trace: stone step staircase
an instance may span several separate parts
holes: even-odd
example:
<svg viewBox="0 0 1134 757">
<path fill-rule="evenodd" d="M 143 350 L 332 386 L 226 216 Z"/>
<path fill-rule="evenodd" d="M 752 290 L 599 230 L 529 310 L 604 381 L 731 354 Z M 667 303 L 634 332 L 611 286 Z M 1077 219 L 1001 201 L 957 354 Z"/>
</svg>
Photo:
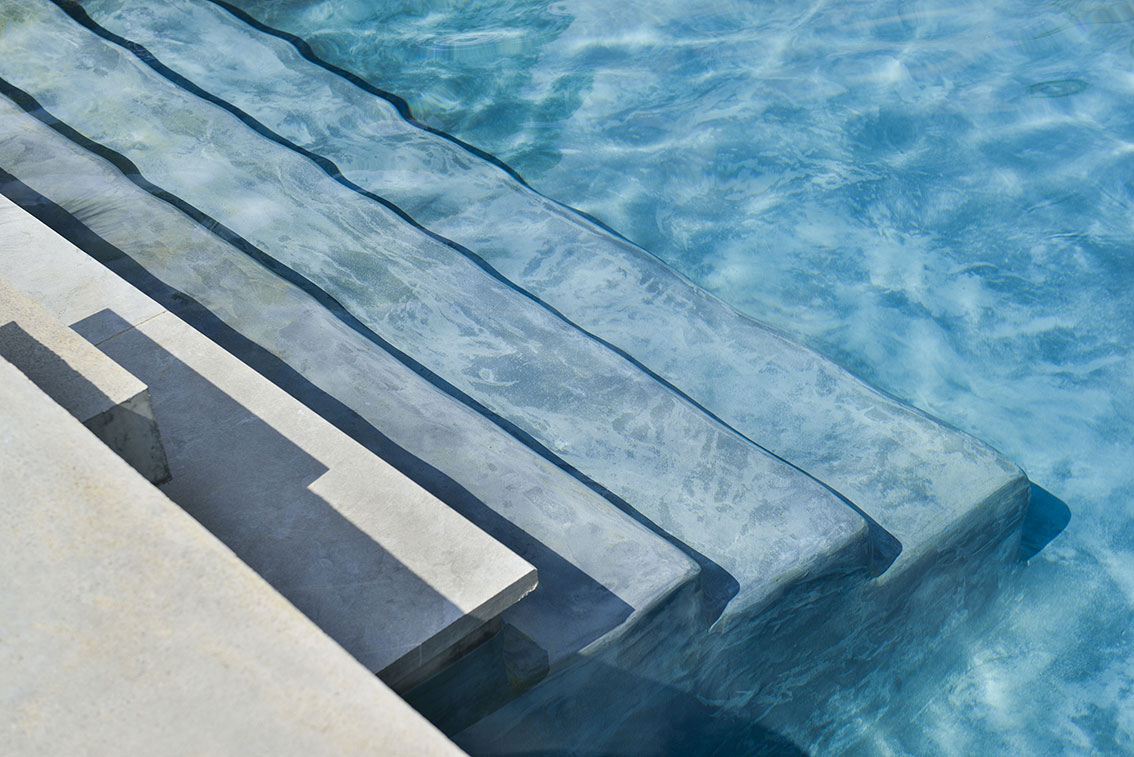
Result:
<svg viewBox="0 0 1134 757">
<path fill-rule="evenodd" d="M 313 63 L 309 49 L 254 29 L 226 2 L 119 0 L 89 0 L 82 6 L 98 24 L 143 46 L 178 80 L 183 79 L 247 114 L 274 135 L 329 162 L 344 182 L 389 200 L 427 228 L 466 247 L 502 275 L 632 359 L 761 446 L 811 474 L 847 498 L 901 543 L 887 546 L 902 551 L 889 571 L 888 581 L 946 547 L 962 547 L 967 539 L 984 539 L 989 524 L 1000 524 L 1014 506 L 995 495 L 1019 471 L 988 447 L 871 388 L 825 358 L 737 312 L 688 281 L 647 252 L 534 191 L 502 167 L 480 157 L 455 140 L 412 124 L 379 91 Z"/>
<path fill-rule="evenodd" d="M 395 687 L 409 687 L 467 646 L 477 633 L 534 588 L 537 574 L 532 566 L 194 329 L 94 261 L 6 199 L 0 198 L 0 252 L 18 288 L 0 281 L 0 353 L 211 532 L 361 662 Z M 113 480 L 104 488 L 113 495 Z"/>
<path fill-rule="evenodd" d="M 615 669 L 660 660 L 651 676 L 718 694 L 788 674 L 753 663 L 770 638 L 824 607 L 810 642 L 809 671 L 895 623 L 895 608 L 935 618 L 1017 528 L 1028 496 L 1023 473 L 986 446 L 876 391 L 815 353 L 732 310 L 625 240 L 533 191 L 499 165 L 448 137 L 413 125 L 382 92 L 314 60 L 309 50 L 211 2 L 11 0 L 0 11 L 0 158 L 10 189 L 110 266 L 143 283 L 198 327 L 340 425 L 540 569 L 540 587 L 503 616 L 509 628 L 548 659 L 519 689 L 580 658 L 618 659 Z M 538 724 L 531 702 L 575 695 L 582 684 L 564 685 L 568 672 L 480 725 L 483 733 L 504 732 L 517 720 Z M 480 709 L 459 721 L 462 729 L 487 713 Z"/>
<path fill-rule="evenodd" d="M 462 251 L 412 225 L 390 209 L 335 182 L 313 161 L 266 138 L 226 110 L 169 81 L 126 48 L 80 25 L 50 1 L 15 0 L 5 36 L 14 42 L 6 79 L 41 104 L 44 111 L 103 148 L 137 182 L 212 228 L 269 273 L 294 283 L 379 350 L 563 468 L 612 492 L 629 512 L 700 560 L 702 580 L 711 618 L 758 613 L 797 575 L 868 568 L 874 549 L 866 521 L 827 488 L 753 444 L 517 288 L 484 269 Z M 113 71 L 113 87 L 106 87 L 106 71 Z"/>
<path fill-rule="evenodd" d="M 508 623 L 536 641 L 552 666 L 584 647 L 607 639 L 671 602 L 699 604 L 699 570 L 696 563 L 617 509 L 606 499 L 559 470 L 476 413 L 450 399 L 358 336 L 302 291 L 279 278 L 267 275 L 252 261 L 190 219 L 121 177 L 110 164 L 58 135 L 42 123 L 0 99 L 0 144 L 28 183 L 9 177 L 3 188 L 109 266 L 142 287 L 171 310 L 250 363 L 306 404 L 314 406 L 371 450 L 392 461 L 436 495 L 538 567 L 540 579 L 537 589 L 505 614 Z M 59 277 L 43 278 L 10 248 L 3 258 L 32 287 L 56 287 Z M 249 283 L 262 293 L 268 310 L 247 310 Z M 27 238 L 19 249 L 31 252 L 50 241 Z M 82 213 L 83 225 L 63 210 L 64 205 Z M 376 394 L 374 384 L 391 390 Z"/>
</svg>

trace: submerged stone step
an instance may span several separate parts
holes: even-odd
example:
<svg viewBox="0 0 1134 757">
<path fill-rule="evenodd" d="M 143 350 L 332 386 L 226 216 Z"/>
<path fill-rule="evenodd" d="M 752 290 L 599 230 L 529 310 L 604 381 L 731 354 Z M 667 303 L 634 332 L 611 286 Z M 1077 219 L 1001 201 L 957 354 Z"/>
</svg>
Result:
<svg viewBox="0 0 1134 757">
<path fill-rule="evenodd" d="M 947 555 L 977 553 L 981 544 L 1004 539 L 1016 530 L 1027 498 L 1018 496 L 1021 471 L 987 446 L 869 387 L 829 360 L 739 313 L 691 283 L 646 252 L 523 185 L 516 177 L 453 140 L 406 122 L 395 106 L 361 81 L 352 82 L 314 63 L 290 41 L 261 32 L 215 3 L 175 0 L 157 5 L 140 0 L 92 0 L 83 5 L 99 23 L 142 44 L 170 69 L 253 116 L 268 128 L 301 147 L 333 161 L 347 179 L 392 201 L 428 228 L 465 245 L 509 279 L 541 298 L 574 322 L 634 357 L 750 438 L 841 492 L 901 542 L 903 552 L 882 580 L 913 581 Z"/>
<path fill-rule="evenodd" d="M 262 265 L 301 287 L 352 329 L 553 462 L 609 489 L 630 512 L 699 559 L 712 615 L 735 619 L 760 612 L 803 576 L 863 574 L 870 566 L 875 547 L 867 522 L 827 487 L 765 452 L 517 288 L 486 270 L 460 248 L 419 229 L 394 209 L 336 183 L 313 161 L 263 138 L 247 121 L 170 83 L 132 53 L 79 25 L 47 0 L 14 0 L 5 5 L 3 73 L 21 106 L 38 113 L 28 94 L 42 104 L 48 123 L 56 119 L 116 154 L 103 153 L 144 187 L 216 231 Z M 712 592 L 705 575 L 710 568 L 718 573 Z"/>
<path fill-rule="evenodd" d="M 0 244 L 4 266 L 41 303 L 39 319 L 48 318 L 73 341 L 61 355 L 85 354 L 88 363 L 114 367 L 117 379 L 149 387 L 153 411 L 161 420 L 172 478 L 161 490 L 200 522 L 360 661 L 394 686 L 417 674 L 530 591 L 537 581 L 533 567 L 169 312 L 135 306 L 146 297 L 4 199 L 0 204 L 0 228 L 16 234 L 18 244 Z M 78 285 L 87 294 L 78 306 L 66 297 Z M 147 313 L 141 320 L 125 320 L 114 309 Z M 20 317 L 41 338 L 46 329 Z M 54 318 L 76 319 L 69 330 Z"/>
<path fill-rule="evenodd" d="M 509 623 L 540 646 L 547 665 L 553 667 L 582 650 L 608 645 L 644 616 L 664 611 L 676 596 L 696 592 L 700 568 L 675 547 L 625 515 L 604 498 L 549 463 L 481 416 L 443 393 L 338 320 L 304 291 L 276 276 L 169 205 L 142 190 L 104 160 L 82 148 L 0 97 L 0 168 L 20 176 L 0 186 L 54 222 L 65 224 L 79 242 L 111 268 L 146 285 L 180 314 L 306 402 L 318 406 L 355 436 L 538 568 L 540 581 L 536 589 L 503 614 Z M 41 266 L 41 249 L 59 246 L 47 228 L 16 223 L 24 212 L 0 198 L 0 227 L 5 241 L 18 239 L 18 244 L 0 245 L 3 261 L 29 291 L 56 292 L 60 318 L 82 322 L 83 333 L 98 342 L 122 330 L 98 328 L 107 319 L 90 318 L 104 307 L 91 283 L 115 277 L 92 261 L 74 260 L 61 268 Z M 163 311 L 141 295 L 115 303 L 130 323 L 146 321 Z"/>
</svg>

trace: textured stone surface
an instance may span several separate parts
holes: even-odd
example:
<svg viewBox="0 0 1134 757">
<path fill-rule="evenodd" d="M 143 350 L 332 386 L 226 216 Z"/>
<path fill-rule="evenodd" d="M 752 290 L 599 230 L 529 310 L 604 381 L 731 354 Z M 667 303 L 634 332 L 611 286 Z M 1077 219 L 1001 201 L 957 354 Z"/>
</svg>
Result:
<svg viewBox="0 0 1134 757">
<path fill-rule="evenodd" d="M 1000 499 L 996 492 L 1023 479 L 1019 469 L 986 445 L 880 393 L 817 353 L 738 313 L 640 249 L 538 195 L 489 162 L 474 158 L 455 143 L 406 123 L 390 104 L 302 58 L 288 42 L 260 33 L 212 4 L 176 0 L 156 5 L 140 0 L 95 0 L 84 5 L 99 23 L 146 46 L 163 62 L 211 92 L 230 101 L 288 139 L 334 161 L 349 179 L 394 201 L 427 227 L 473 249 L 501 272 L 595 334 L 624 349 L 757 442 L 799 466 L 845 495 L 900 541 L 904 550 L 884 580 L 892 580 L 908 569 L 919 575 L 923 558 L 944 550 L 971 550 L 988 528 L 1018 523 L 1020 502 Z M 203 55 L 201 40 L 226 40 L 219 48 L 234 54 Z"/>
<path fill-rule="evenodd" d="M 105 308 L 73 324 L 75 331 L 94 340 L 104 335 L 96 355 L 111 359 L 148 385 L 162 426 L 173 477 L 164 490 L 364 664 L 377 672 L 402 659 L 424 662 L 423 649 L 435 655 L 518 600 L 536 585 L 535 569 L 519 557 L 179 319 L 150 302 L 136 328 Z M 64 316 L 69 300 L 49 294 L 47 282 L 55 280 L 60 292 L 82 287 L 85 309 L 122 303 L 136 306 L 150 300 L 102 266 L 85 267 L 86 256 L 11 203 L 0 198 L 0 222 L 8 229 L 27 228 L 38 246 L 10 248 L 3 254 L 10 276 L 22 286 L 40 280 L 42 297 Z"/>
<path fill-rule="evenodd" d="M 379 672 L 407 656 L 420 664 L 509 607 L 536 585 L 536 570 L 438 500 L 169 313 L 101 343 L 101 350 L 148 381 L 168 439 L 174 477 L 162 490 L 227 543 L 240 556 L 367 666 Z"/>
<path fill-rule="evenodd" d="M 377 350 L 306 295 L 128 181 L 107 164 L 0 100 L 0 146 L 8 157 L 6 168 L 63 206 L 166 283 L 192 295 L 220 321 L 275 354 L 317 386 L 344 403 L 374 427 L 352 425 L 357 436 L 430 487 L 432 491 L 538 568 L 540 586 L 505 614 L 508 621 L 535 641 L 554 664 L 665 603 L 672 592 L 698 582 L 698 566 L 679 550 L 628 517 L 601 496 L 546 461 L 475 412 L 449 398 L 383 352 Z M 115 315 L 95 314 L 80 325 L 84 334 L 116 332 Z M 98 264 L 85 271 L 76 251 L 66 270 L 78 269 L 91 282 L 112 276 Z M 27 220 L 26 213 L 0 199 L 0 223 Z M 317 390 L 288 382 L 278 368 L 272 375 L 308 401 L 317 400 Z M 12 259 L 14 269 L 34 268 L 35 260 L 29 255 Z M 53 248 L 75 250 L 56 236 Z"/>
<path fill-rule="evenodd" d="M 604 486 L 664 532 L 714 563 L 733 586 L 712 595 L 714 617 L 728 603 L 730 616 L 756 613 L 802 575 L 866 569 L 871 559 L 871 536 L 863 518 L 818 482 L 763 451 L 554 313 L 481 269 L 473 258 L 412 226 L 388 208 L 337 183 L 306 157 L 266 140 L 233 115 L 161 77 L 124 48 L 108 42 L 74 22 L 54 6 L 30 0 L 13 0 L 13 21 L 4 34 L 11 48 L 43 51 L 35 56 L 17 55 L 4 68 L 13 83 L 27 88 L 55 117 L 129 159 L 146 178 L 241 236 L 287 276 L 305 278 L 305 286 L 385 349 L 477 409 L 500 420 L 504 428 Z M 104 87 L 103 70 L 113 70 L 115 87 Z M 209 134 L 211 148 L 201 153 L 200 134 Z"/>
<path fill-rule="evenodd" d="M 460 753 L 442 735 L 315 627 L 205 530 L 125 464 L 6 361 L 0 360 L 0 511 L 6 526 L 0 533 L 0 653 L 5 661 L 0 682 L 0 752 L 16 755 L 101 754 L 360 754 L 443 755 Z"/>
<path fill-rule="evenodd" d="M 62 323 L 69 325 L 105 309 L 106 305 L 103 289 L 96 284 L 111 280 L 112 276 L 103 265 L 80 251 L 42 223 L 29 223 L 27 214 L 0 196 L 0 260 L 5 260 L 4 277 L 18 286 L 19 290 L 49 311 Z M 115 312 L 119 319 L 101 330 L 88 332 L 85 338 L 95 344 L 113 335 L 124 319 L 131 327 L 165 311 L 163 307 L 133 288 L 126 288 L 116 295 Z M 66 269 L 61 269 L 38 253 L 43 250 L 68 249 L 72 251 Z M 0 167 L 9 163 L 12 157 L 6 153 Z"/>
<path fill-rule="evenodd" d="M 55 401 L 62 406 L 151 482 L 158 483 L 169 479 L 169 469 L 154 416 L 150 395 L 144 384 L 61 323 L 53 315 L 0 278 L 0 355 L 18 368 Z"/>
</svg>

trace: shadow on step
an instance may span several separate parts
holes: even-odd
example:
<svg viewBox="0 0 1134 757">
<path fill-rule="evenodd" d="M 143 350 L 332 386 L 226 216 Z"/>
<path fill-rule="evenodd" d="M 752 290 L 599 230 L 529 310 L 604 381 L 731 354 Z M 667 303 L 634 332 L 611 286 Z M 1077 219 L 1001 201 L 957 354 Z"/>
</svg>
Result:
<svg viewBox="0 0 1134 757">
<path fill-rule="evenodd" d="M 107 407 L 114 404 L 107 395 L 52 350 L 26 331 L 15 320 L 0 326 L 0 356 L 18 368 L 47 395 L 74 414 L 73 406 L 88 407 L 92 406 Z"/>
<path fill-rule="evenodd" d="M 1030 498 L 1021 529 L 1021 538 L 1019 560 L 1028 561 L 1043 549 L 1066 528 L 1071 519 L 1071 512 L 1067 504 L 1035 483 L 1031 483 Z"/>
<path fill-rule="evenodd" d="M 572 634 L 565 644 L 575 650 L 596 639 L 630 616 L 633 608 L 567 560 L 493 510 L 448 475 L 396 444 L 359 414 L 311 382 L 278 357 L 239 333 L 188 295 L 166 284 L 109 242 L 95 234 L 63 208 L 0 169 L 0 192 L 71 242 L 262 375 L 370 451 L 377 455 L 536 567 L 539 574 L 539 586 L 522 601 L 526 609 L 558 606 L 575 621 L 563 628 Z M 722 604 L 736 592 L 731 583 L 722 592 Z"/>
<path fill-rule="evenodd" d="M 337 507 L 308 488 L 328 471 L 327 467 L 180 359 L 108 309 L 73 324 L 78 334 L 116 333 L 97 347 L 150 387 L 155 413 L 166 445 L 173 477 L 161 490 L 210 531 L 308 617 L 371 670 L 379 670 L 417 649 L 424 639 L 421 622 L 460 619 L 465 613 L 349 520 Z"/>
</svg>

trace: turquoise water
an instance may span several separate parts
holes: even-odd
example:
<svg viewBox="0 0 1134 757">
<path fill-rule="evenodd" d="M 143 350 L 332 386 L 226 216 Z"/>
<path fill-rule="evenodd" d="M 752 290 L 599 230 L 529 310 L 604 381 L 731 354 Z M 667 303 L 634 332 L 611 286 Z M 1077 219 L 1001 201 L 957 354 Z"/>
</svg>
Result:
<svg viewBox="0 0 1134 757">
<path fill-rule="evenodd" d="M 541 588 L 505 614 L 505 630 L 414 700 L 474 752 L 737 754 L 799 746 L 818 754 L 1122 753 L 1132 751 L 1131 614 L 1129 277 L 1124 99 L 1134 6 L 852 4 L 494 4 L 240 3 L 261 19 L 309 38 L 320 55 L 409 100 L 418 118 L 502 157 L 545 194 L 588 211 L 745 312 L 797 336 L 895 394 L 997 445 L 1073 510 L 1072 526 L 1022 568 L 1005 571 L 987 551 L 1014 526 L 1025 489 L 1016 469 L 973 440 L 935 426 L 691 286 L 655 258 L 526 189 L 488 161 L 403 120 L 395 103 L 309 61 L 288 43 L 203 0 L 40 0 L 4 0 L 0 23 L 0 188 L 342 425 L 539 566 Z M 468 695 L 485 649 L 504 648 L 506 671 L 487 666 L 488 696 Z M 1001 579 L 990 609 L 981 599 Z"/>
<path fill-rule="evenodd" d="M 264 22 L 305 37 L 321 56 L 408 100 L 417 118 L 498 156 L 544 193 L 592 214 L 743 311 L 795 335 L 884 389 L 995 445 L 1073 510 L 1069 528 L 1011 579 L 988 614 L 965 625 L 947 641 L 955 658 L 941 681 L 911 683 L 907 702 L 862 717 L 860 749 L 879 754 L 1110 754 L 1134 752 L 1134 358 L 1134 243 L 1134 3 L 1018 2 L 647 3 L 385 3 L 244 1 L 237 3 Z"/>
</svg>

